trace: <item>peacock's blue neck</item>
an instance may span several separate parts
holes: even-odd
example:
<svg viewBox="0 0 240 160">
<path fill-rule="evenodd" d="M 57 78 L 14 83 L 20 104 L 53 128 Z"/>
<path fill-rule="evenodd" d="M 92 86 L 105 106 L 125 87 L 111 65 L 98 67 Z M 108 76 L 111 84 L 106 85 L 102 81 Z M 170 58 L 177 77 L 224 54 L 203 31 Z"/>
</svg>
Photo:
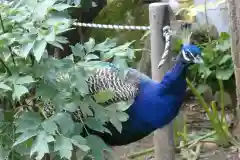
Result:
<svg viewBox="0 0 240 160">
<path fill-rule="evenodd" d="M 171 70 L 170 72 L 174 75 L 179 76 L 184 76 L 185 78 L 187 70 L 190 64 L 185 62 L 181 60 L 178 60 Z"/>
<path fill-rule="evenodd" d="M 176 93 L 185 91 L 186 85 L 186 79 L 185 81 L 186 76 L 186 72 L 188 68 L 189 64 L 188 64 L 180 59 L 176 61 L 176 63 L 172 68 L 171 70 L 166 73 L 162 80 L 159 84 L 160 95 L 161 94 L 167 92 L 176 92 Z"/>
</svg>

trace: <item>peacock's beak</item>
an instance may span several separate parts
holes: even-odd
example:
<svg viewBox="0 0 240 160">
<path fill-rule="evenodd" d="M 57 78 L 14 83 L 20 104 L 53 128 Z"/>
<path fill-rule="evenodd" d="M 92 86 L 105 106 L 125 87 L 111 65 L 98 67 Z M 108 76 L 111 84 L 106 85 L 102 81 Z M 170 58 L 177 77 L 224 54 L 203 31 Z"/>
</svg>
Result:
<svg viewBox="0 0 240 160">
<path fill-rule="evenodd" d="M 201 56 L 199 55 L 198 55 L 194 57 L 193 62 L 193 63 L 198 64 L 203 64 L 204 62 Z"/>
</svg>

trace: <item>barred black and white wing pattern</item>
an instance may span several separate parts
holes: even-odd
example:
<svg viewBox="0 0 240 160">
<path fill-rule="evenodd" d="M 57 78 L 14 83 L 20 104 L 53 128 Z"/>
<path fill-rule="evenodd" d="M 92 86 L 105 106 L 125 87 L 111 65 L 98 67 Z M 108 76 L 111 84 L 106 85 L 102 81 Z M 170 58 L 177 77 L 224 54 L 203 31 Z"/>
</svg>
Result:
<svg viewBox="0 0 240 160">
<path fill-rule="evenodd" d="M 102 68 L 97 70 L 95 74 L 89 77 L 87 81 L 89 89 L 90 94 L 92 94 L 92 95 L 105 90 L 112 90 L 114 95 L 112 99 L 108 100 L 105 104 L 109 104 L 114 103 L 121 101 L 126 101 L 133 100 L 136 96 L 139 90 L 139 78 L 133 76 L 129 74 L 131 72 L 126 73 L 125 79 L 121 79 L 118 75 L 118 71 L 116 69 L 108 68 Z"/>
</svg>

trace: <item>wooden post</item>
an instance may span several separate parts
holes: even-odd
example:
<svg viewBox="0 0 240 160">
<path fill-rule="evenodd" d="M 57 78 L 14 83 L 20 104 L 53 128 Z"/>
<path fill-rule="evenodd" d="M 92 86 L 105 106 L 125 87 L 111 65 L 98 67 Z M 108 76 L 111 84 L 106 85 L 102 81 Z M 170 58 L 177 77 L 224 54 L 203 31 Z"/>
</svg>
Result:
<svg viewBox="0 0 240 160">
<path fill-rule="evenodd" d="M 151 63 L 152 79 L 157 81 L 161 81 L 166 72 L 172 67 L 171 58 L 171 54 L 169 57 L 164 66 L 160 69 L 158 69 L 158 64 L 164 50 L 165 42 L 162 30 L 164 26 L 169 25 L 170 25 L 170 16 L 168 3 L 153 3 L 149 5 L 149 14 L 151 33 L 150 32 L 151 42 Z M 170 125 L 158 130 L 154 133 L 155 157 L 156 160 L 174 160 L 175 158 L 174 149 L 173 132 L 173 128 L 171 123 Z"/>
<path fill-rule="evenodd" d="M 235 127 L 240 128 L 240 88 L 240 1 L 238 0 L 228 0 L 228 4 L 229 20 L 230 24 L 231 42 L 231 49 L 232 57 L 234 65 L 235 74 L 236 88 L 237 103 L 238 119 L 238 125 Z"/>
</svg>

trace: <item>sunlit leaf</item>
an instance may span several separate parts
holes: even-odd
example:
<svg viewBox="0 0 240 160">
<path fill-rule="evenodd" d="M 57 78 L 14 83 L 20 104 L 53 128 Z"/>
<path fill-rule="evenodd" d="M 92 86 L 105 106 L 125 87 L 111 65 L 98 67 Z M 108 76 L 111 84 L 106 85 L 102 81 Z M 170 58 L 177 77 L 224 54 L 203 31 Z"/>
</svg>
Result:
<svg viewBox="0 0 240 160">
<path fill-rule="evenodd" d="M 36 60 L 39 61 L 40 61 L 41 58 L 45 50 L 47 43 L 45 40 L 38 40 L 36 41 L 35 41 L 33 49 L 33 52 Z"/>
<path fill-rule="evenodd" d="M 7 90 L 12 90 L 12 88 L 11 88 L 7 85 L 3 83 L 0 83 L 0 89 Z"/>
<path fill-rule="evenodd" d="M 17 84 L 19 85 L 31 83 L 35 82 L 35 81 L 32 76 L 28 75 L 29 76 L 25 76 L 17 78 L 16 83 Z"/>
<path fill-rule="evenodd" d="M 37 130 L 29 130 L 25 132 L 20 135 L 16 140 L 13 145 L 13 147 L 22 143 L 35 136 L 39 133 L 38 132 Z"/>
<path fill-rule="evenodd" d="M 28 93 L 28 90 L 25 86 L 21 85 L 14 85 L 14 90 L 12 95 L 13 99 L 21 100 L 20 99 L 20 97 L 25 94 Z"/>
<path fill-rule="evenodd" d="M 89 54 L 84 57 L 84 59 L 87 61 L 100 59 L 99 58 L 97 55 L 93 54 Z"/>
<path fill-rule="evenodd" d="M 58 11 L 62 11 L 68 8 L 72 7 L 72 6 L 67 4 L 59 3 L 60 4 L 56 4 L 52 6 L 52 8 Z"/>
<path fill-rule="evenodd" d="M 129 115 L 127 113 L 123 112 L 117 112 L 117 117 L 121 122 L 125 122 L 126 121 L 129 119 Z"/>
<path fill-rule="evenodd" d="M 44 37 L 45 41 L 50 42 L 54 42 L 56 38 L 55 34 L 55 30 L 54 27 L 49 27 L 51 28 L 47 31 L 50 32 Z"/>
<path fill-rule="evenodd" d="M 94 95 L 94 99 L 95 99 L 97 103 L 103 103 L 113 98 L 114 96 L 113 91 L 109 90 L 105 90 L 100 92 L 99 92 Z"/>
<path fill-rule="evenodd" d="M 95 40 L 92 38 L 90 38 L 89 41 L 88 41 L 84 43 L 84 47 L 86 51 L 87 54 L 92 52 L 95 45 Z"/>
<path fill-rule="evenodd" d="M 32 42 L 22 45 L 22 47 L 20 51 L 20 56 L 24 57 L 25 59 L 29 54 L 31 49 L 33 48 L 34 42 Z"/>
</svg>

